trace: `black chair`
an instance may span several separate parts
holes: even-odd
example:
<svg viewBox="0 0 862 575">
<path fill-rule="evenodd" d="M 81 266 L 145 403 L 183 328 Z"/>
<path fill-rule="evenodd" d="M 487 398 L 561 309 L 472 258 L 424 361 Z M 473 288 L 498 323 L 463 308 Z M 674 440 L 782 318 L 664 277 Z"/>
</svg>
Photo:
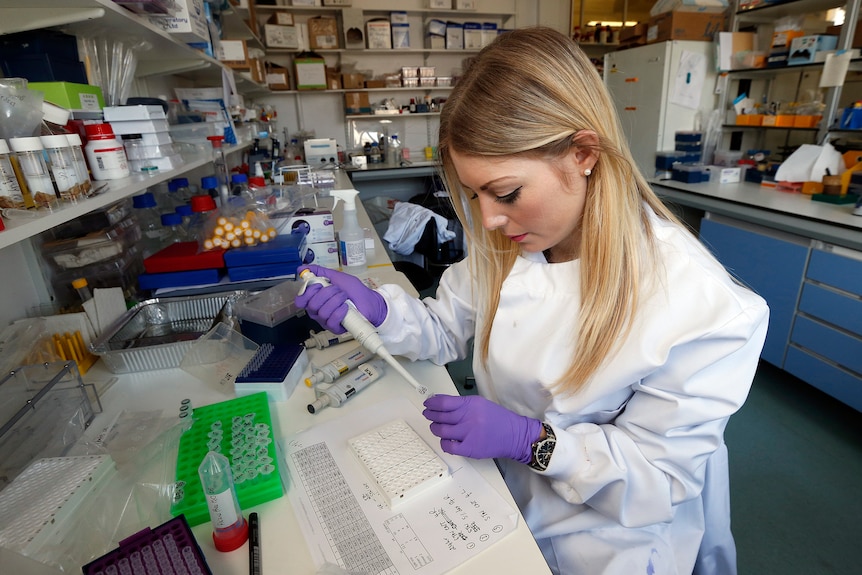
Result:
<svg viewBox="0 0 862 575">
<path fill-rule="evenodd" d="M 414 252 L 422 255 L 424 260 L 424 267 L 434 278 L 438 279 L 445 269 L 465 257 L 464 240 L 464 232 L 448 197 L 441 192 L 427 192 L 412 197 L 409 201 L 429 209 L 447 219 L 447 228 L 455 233 L 455 239 L 442 242 L 438 241 L 437 234 L 437 221 L 433 218 L 427 223 L 419 240 L 414 248 Z"/>
</svg>

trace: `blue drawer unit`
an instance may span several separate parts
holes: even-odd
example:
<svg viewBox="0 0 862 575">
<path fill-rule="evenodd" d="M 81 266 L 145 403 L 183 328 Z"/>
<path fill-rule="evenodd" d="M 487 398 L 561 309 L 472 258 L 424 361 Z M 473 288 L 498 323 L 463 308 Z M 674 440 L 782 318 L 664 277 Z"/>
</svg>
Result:
<svg viewBox="0 0 862 575">
<path fill-rule="evenodd" d="M 813 249 L 807 272 L 807 277 L 822 283 L 833 286 L 842 290 L 862 297 L 862 259 L 857 259 L 832 252 Z M 862 324 L 858 327 L 862 330 Z"/>
<path fill-rule="evenodd" d="M 784 369 L 790 373 L 857 410 L 862 412 L 862 381 L 859 377 L 817 357 L 806 351 L 791 345 L 788 350 Z"/>
<path fill-rule="evenodd" d="M 798 316 L 795 323 L 791 337 L 793 343 L 831 361 L 853 373 L 862 374 L 862 338 L 803 316 Z M 862 387 L 861 380 L 859 386 Z"/>
<path fill-rule="evenodd" d="M 705 218 L 701 221 L 700 234 L 701 240 L 731 273 L 766 299 L 770 308 L 770 319 L 768 332 L 761 358 L 779 367 L 783 366 L 785 352 L 789 337 L 809 250 L 807 242 L 801 239 L 797 243 L 783 236 L 769 235 L 765 228 L 762 233 L 723 221 Z"/>
<path fill-rule="evenodd" d="M 859 297 L 848 295 L 826 287 L 806 282 L 803 288 L 803 292 L 799 304 L 799 311 L 811 316 L 819 318 L 825 322 L 862 336 L 862 301 Z M 858 353 L 862 358 L 862 349 L 858 349 Z"/>
</svg>

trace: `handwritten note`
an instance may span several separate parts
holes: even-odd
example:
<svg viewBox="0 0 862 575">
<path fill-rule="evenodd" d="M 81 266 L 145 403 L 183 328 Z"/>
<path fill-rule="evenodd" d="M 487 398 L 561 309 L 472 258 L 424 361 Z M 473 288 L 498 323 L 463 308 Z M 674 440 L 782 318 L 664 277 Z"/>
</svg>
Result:
<svg viewBox="0 0 862 575">
<path fill-rule="evenodd" d="M 423 417 L 409 401 L 398 398 L 362 411 L 351 413 L 296 435 L 287 442 L 286 459 L 291 482 L 289 497 L 302 526 L 311 554 L 318 565 L 328 562 L 338 564 L 346 570 L 384 575 L 407 574 L 435 575 L 449 570 L 497 543 L 516 527 L 518 514 L 487 482 L 468 460 L 443 453 Z M 396 418 L 404 419 L 444 460 L 450 468 L 451 477 L 392 511 L 349 449 L 347 440 Z"/>
</svg>

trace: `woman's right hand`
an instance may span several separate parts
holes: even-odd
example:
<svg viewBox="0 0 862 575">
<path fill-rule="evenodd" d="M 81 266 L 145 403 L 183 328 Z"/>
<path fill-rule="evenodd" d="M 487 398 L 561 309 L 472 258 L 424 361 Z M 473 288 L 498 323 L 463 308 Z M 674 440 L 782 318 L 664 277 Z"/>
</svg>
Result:
<svg viewBox="0 0 862 575">
<path fill-rule="evenodd" d="M 352 301 L 357 310 L 377 328 L 385 320 L 388 311 L 386 302 L 382 295 L 366 286 L 360 279 L 352 275 L 320 266 L 309 265 L 300 267 L 297 271 L 297 277 L 303 270 L 308 269 L 316 276 L 328 279 L 331 285 L 327 286 L 309 283 L 295 301 L 297 306 L 306 310 L 311 318 L 327 329 L 336 334 L 345 333 L 345 328 L 340 324 L 347 313 L 347 300 Z"/>
</svg>

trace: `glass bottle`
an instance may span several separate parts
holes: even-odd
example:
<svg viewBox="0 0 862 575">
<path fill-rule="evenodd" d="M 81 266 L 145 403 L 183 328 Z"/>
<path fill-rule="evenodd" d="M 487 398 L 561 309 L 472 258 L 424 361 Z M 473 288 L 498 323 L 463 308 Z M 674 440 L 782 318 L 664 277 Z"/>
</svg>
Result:
<svg viewBox="0 0 862 575">
<path fill-rule="evenodd" d="M 163 213 L 160 218 L 163 227 L 166 231 L 166 244 L 188 241 L 187 231 L 183 226 L 183 218 L 179 213 L 173 212 L 168 213 Z"/>
<path fill-rule="evenodd" d="M 133 197 L 134 216 L 139 225 L 141 232 L 141 251 L 144 258 L 156 253 L 166 245 L 167 234 L 161 222 L 161 216 L 155 198 L 151 192 L 145 192 Z"/>
<path fill-rule="evenodd" d="M 226 159 L 223 148 L 224 136 L 208 136 L 207 138 L 211 143 L 213 150 L 213 162 L 215 169 L 215 175 L 218 181 L 218 197 L 222 206 L 227 205 L 230 194 L 229 187 L 230 177 Z"/>
<path fill-rule="evenodd" d="M 104 123 L 100 124 L 87 124 L 85 129 L 88 140 L 85 151 L 94 180 L 111 180 L 127 177 L 130 173 L 129 166 L 123 145 L 116 137 L 110 124 Z"/>
<path fill-rule="evenodd" d="M 9 144 L 14 152 L 23 177 L 36 205 L 50 205 L 57 197 L 51 178 L 49 169 L 43 155 L 44 149 L 40 137 L 23 137 L 21 138 L 10 138 Z"/>
</svg>

